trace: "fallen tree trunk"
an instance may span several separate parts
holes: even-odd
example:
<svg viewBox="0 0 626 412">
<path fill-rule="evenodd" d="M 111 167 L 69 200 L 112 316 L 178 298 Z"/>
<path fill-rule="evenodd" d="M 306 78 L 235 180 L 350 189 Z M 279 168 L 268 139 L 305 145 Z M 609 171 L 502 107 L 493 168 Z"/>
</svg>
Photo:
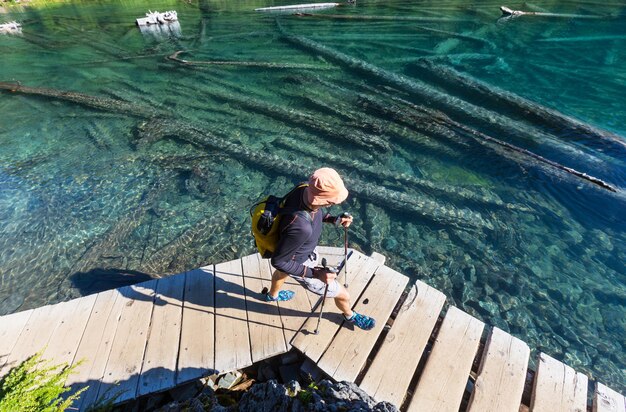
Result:
<svg viewBox="0 0 626 412">
<path fill-rule="evenodd" d="M 306 113 L 300 112 L 293 109 L 289 109 L 255 99 L 249 96 L 238 96 L 233 93 L 228 93 L 220 92 L 213 88 L 206 93 L 220 100 L 226 101 L 276 119 L 294 126 L 308 129 L 350 144 L 359 146 L 363 148 L 381 150 L 387 152 L 391 150 L 389 144 L 385 139 L 381 137 L 349 129 L 339 125 L 331 125 Z"/>
<path fill-rule="evenodd" d="M 405 173 L 393 173 L 383 168 L 373 168 L 361 162 L 344 157 L 326 153 L 322 155 L 313 149 L 308 148 L 291 139 L 282 139 L 274 144 L 285 146 L 288 150 L 302 153 L 309 157 L 317 158 L 338 165 L 347 170 L 353 170 L 358 173 L 378 181 L 394 183 L 421 191 L 438 199 L 447 198 L 466 204 L 470 203 L 484 207 L 512 209 L 532 213 L 532 209 L 522 206 L 503 202 L 496 194 L 477 188 L 473 190 L 449 185 L 444 183 L 437 183 Z"/>
<path fill-rule="evenodd" d="M 530 16 L 550 17 L 563 18 L 592 19 L 599 19 L 606 18 L 608 17 L 593 15 L 568 14 L 556 13 L 543 12 L 535 11 L 530 11 L 530 12 L 511 9 L 505 6 L 501 6 L 500 8 L 502 15 L 507 17 Z"/>
<path fill-rule="evenodd" d="M 144 117 L 165 116 L 165 113 L 143 106 L 116 99 L 112 99 L 74 92 L 45 88 L 36 88 L 23 86 L 19 83 L 0 82 L 0 90 L 5 90 L 9 92 L 23 94 L 54 98 L 75 103 L 92 108 L 100 110 L 138 117 Z"/>
<path fill-rule="evenodd" d="M 487 100 L 496 108 L 509 108 L 521 113 L 523 117 L 531 119 L 550 126 L 559 133 L 572 133 L 574 137 L 583 137 L 589 139 L 601 139 L 599 143 L 603 143 L 614 148 L 618 148 L 623 154 L 626 147 L 626 139 L 618 135 L 597 128 L 566 115 L 554 109 L 546 107 L 517 95 L 487 84 L 466 74 L 461 73 L 450 67 L 438 64 L 424 59 L 415 66 L 424 71 L 430 76 L 442 82 L 452 85 L 456 88 L 476 96 L 483 101 Z"/>
<path fill-rule="evenodd" d="M 181 50 L 168 56 L 167 59 L 181 64 L 194 66 L 201 65 L 213 65 L 255 67 L 287 69 L 300 69 L 323 70 L 328 70 L 333 68 L 324 66 L 306 64 L 288 63 L 265 62 L 245 61 L 224 61 L 220 60 L 200 61 L 187 60 L 179 58 L 180 54 L 188 52 Z"/>
<path fill-rule="evenodd" d="M 227 153 L 231 157 L 241 160 L 247 165 L 258 168 L 266 172 L 294 177 L 304 180 L 308 179 L 308 174 L 304 171 L 302 165 L 267 153 L 260 153 L 235 143 L 229 142 L 210 133 L 177 121 L 151 120 L 140 127 L 139 133 L 142 139 L 153 141 L 169 136 L 176 137 L 201 147 L 206 147 Z M 394 191 L 378 185 L 372 184 L 345 176 L 345 181 L 351 192 L 357 196 L 385 208 L 415 215 L 441 225 L 459 228 L 470 227 L 491 229 L 493 225 L 479 214 L 468 209 L 449 208 L 442 204 L 423 197 L 415 198 L 404 193 Z"/>
<path fill-rule="evenodd" d="M 462 118 L 470 120 L 474 119 L 491 128 L 502 129 L 501 123 L 506 123 L 506 132 L 511 133 L 511 128 L 520 133 L 527 133 L 513 122 L 495 113 L 483 110 L 460 99 L 445 94 L 409 79 L 403 76 L 383 69 L 325 46 L 319 44 L 304 37 L 287 34 L 276 20 L 284 39 L 289 42 L 305 49 L 322 55 L 342 65 L 370 76 L 374 76 L 380 80 L 393 85 L 408 93 L 423 99 L 428 103 L 462 116 Z M 507 147 L 511 150 L 528 155 L 539 161 L 565 172 L 598 185 L 606 190 L 617 191 L 614 187 L 600 179 L 548 160 L 525 149 L 506 143 Z"/>
</svg>

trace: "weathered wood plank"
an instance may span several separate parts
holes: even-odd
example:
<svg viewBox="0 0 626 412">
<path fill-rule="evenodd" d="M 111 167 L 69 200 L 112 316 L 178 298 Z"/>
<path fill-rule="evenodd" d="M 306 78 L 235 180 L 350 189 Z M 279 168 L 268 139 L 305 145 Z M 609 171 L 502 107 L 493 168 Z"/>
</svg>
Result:
<svg viewBox="0 0 626 412">
<path fill-rule="evenodd" d="M 324 307 L 324 312 L 320 324 L 318 336 L 313 334 L 316 328 L 318 320 L 318 316 L 312 316 L 308 318 L 300 330 L 295 336 L 292 341 L 292 345 L 314 362 L 318 362 L 320 358 L 332 340 L 337 331 L 341 326 L 343 322 L 343 315 L 330 298 Z M 354 250 L 348 259 L 349 271 L 351 279 L 348 291 L 349 291 L 353 303 L 359 297 L 372 276 L 380 265 L 380 263 Z M 339 273 L 338 278 L 342 280 L 342 273 Z"/>
<path fill-rule="evenodd" d="M 515 412 L 519 411 L 525 382 L 530 350 L 527 344 L 498 328 L 493 327 L 479 370 L 470 401 L 469 412 L 495 411 L 504 412 L 508 411 Z"/>
<path fill-rule="evenodd" d="M 176 371 L 181 328 L 184 285 L 185 279 L 184 273 L 158 279 L 151 323 L 138 389 L 138 396 L 171 388 L 175 385 Z"/>
<path fill-rule="evenodd" d="M 214 271 L 213 266 L 208 266 L 185 273 L 186 277 L 183 310 L 180 349 L 178 363 L 177 383 L 182 383 L 214 372 L 215 366 L 214 360 L 215 350 L 215 304 Z"/>
<path fill-rule="evenodd" d="M 1 377 L 11 369 L 38 352 L 43 351 L 54 331 L 59 324 L 59 316 L 64 312 L 67 305 L 72 305 L 68 302 L 63 302 L 58 304 L 45 306 L 35 309 L 27 321 L 18 338 L 11 353 L 8 357 L 5 364 L 0 372 Z"/>
<path fill-rule="evenodd" d="M 109 356 L 121 312 L 124 306 L 124 298 L 118 289 L 98 293 L 92 310 L 81 340 L 71 365 L 75 365 L 82 360 L 84 362 L 76 368 L 75 374 L 71 374 L 66 382 L 66 386 L 71 386 L 71 394 L 87 386 L 88 388 L 72 406 L 83 411 L 96 401 L 97 395 Z"/>
<path fill-rule="evenodd" d="M 402 403 L 423 352 L 435 326 L 446 299 L 444 294 L 418 280 L 409 293 L 382 345 L 360 385 L 362 389 L 379 401 L 387 401 L 399 407 Z"/>
<path fill-rule="evenodd" d="M 15 344 L 29 319 L 32 314 L 33 310 L 29 310 L 25 311 L 19 312 L 0 317 L 0 371 L 1 371 L 14 347 Z"/>
<path fill-rule="evenodd" d="M 317 251 L 318 257 L 317 261 L 320 262 L 322 258 L 326 258 L 329 266 L 338 266 L 344 259 L 344 248 L 335 247 L 327 246 L 317 246 Z M 348 251 L 348 255 L 353 250 L 349 248 Z"/>
<path fill-rule="evenodd" d="M 375 327 L 368 332 L 349 324 L 345 327 L 341 328 L 333 340 L 329 348 L 323 355 L 318 363 L 319 367 L 337 381 L 354 381 L 366 362 L 368 356 L 377 340 L 394 308 L 408 283 L 408 277 L 401 274 L 386 266 L 380 266 L 376 271 L 372 280 L 355 306 L 357 312 L 365 313 L 377 320 Z"/>
<path fill-rule="evenodd" d="M 531 402 L 531 411 L 536 412 L 586 412 L 587 408 L 587 398 L 588 380 L 587 376 L 574 370 L 570 367 L 543 353 L 540 353 Z"/>
<path fill-rule="evenodd" d="M 94 294 L 67 302 L 68 304 L 64 306 L 64 311 L 60 313 L 58 318 L 59 324 L 52 335 L 43 354 L 42 358 L 51 361 L 55 364 L 71 364 L 79 345 L 97 297 L 98 296 Z"/>
<path fill-rule="evenodd" d="M 597 381 L 593 403 L 593 412 L 626 412 L 626 401 L 624 396 L 612 389 Z"/>
<path fill-rule="evenodd" d="M 376 260 L 382 264 L 384 264 L 386 260 L 386 256 L 383 255 L 377 252 L 373 252 L 371 255 L 371 258 L 375 260 Z"/>
<path fill-rule="evenodd" d="M 266 302 L 261 292 L 264 287 L 270 288 L 272 272 L 267 260 L 263 260 L 259 254 L 253 254 L 242 258 L 244 281 L 246 292 L 246 303 L 250 336 L 252 362 L 256 362 L 287 351 L 283 328 L 277 302 Z"/>
<path fill-rule="evenodd" d="M 291 301 L 283 302 L 278 302 L 279 311 L 283 327 L 285 339 L 289 350 L 291 347 L 291 340 L 301 328 L 308 317 L 313 316 L 311 312 L 313 306 L 317 300 L 321 298 L 305 289 L 295 280 L 289 276 L 284 283 L 283 289 L 295 291 L 296 293 Z"/>
<path fill-rule="evenodd" d="M 109 357 L 98 393 L 98 398 L 105 400 L 111 399 L 117 396 L 116 403 L 131 399 L 136 396 L 138 381 L 146 345 L 152 313 L 153 303 L 157 280 L 150 281 L 119 289 L 122 296 L 123 307 L 118 326 L 112 345 Z"/>
<path fill-rule="evenodd" d="M 483 323 L 455 307 L 450 307 L 444 319 L 434 345 L 408 409 L 409 412 L 424 411 L 458 411 L 470 372 L 472 363 L 477 351 L 484 326 Z"/>
<path fill-rule="evenodd" d="M 215 265 L 215 287 L 216 293 L 215 300 L 216 326 L 215 349 L 215 368 L 221 372 L 225 372 L 244 367 L 252 364 L 243 279 L 241 259 Z"/>
</svg>

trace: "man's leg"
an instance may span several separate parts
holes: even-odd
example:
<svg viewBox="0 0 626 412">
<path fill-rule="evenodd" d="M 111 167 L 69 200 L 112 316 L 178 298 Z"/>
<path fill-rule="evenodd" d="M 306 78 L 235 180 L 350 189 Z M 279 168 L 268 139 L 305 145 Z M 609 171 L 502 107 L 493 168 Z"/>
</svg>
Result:
<svg viewBox="0 0 626 412">
<path fill-rule="evenodd" d="M 334 298 L 335 303 L 339 310 L 348 318 L 352 317 L 353 312 L 351 308 L 350 296 L 346 288 L 342 285 L 340 285 L 339 290 L 337 294 Z"/>
<path fill-rule="evenodd" d="M 361 329 L 368 330 L 372 329 L 375 325 L 375 320 L 370 317 L 351 310 L 350 295 L 346 288 L 335 280 L 329 284 L 327 296 L 334 298 L 336 306 L 343 314 L 346 321 L 353 324 Z M 322 296 L 327 285 L 318 279 L 305 279 L 301 281 L 297 278 L 309 291 Z"/>
<path fill-rule="evenodd" d="M 283 285 L 285 281 L 289 276 L 287 273 L 282 272 L 278 270 L 275 270 L 272 275 L 271 288 L 270 286 L 269 294 L 273 297 L 277 297 L 279 292 Z"/>
</svg>

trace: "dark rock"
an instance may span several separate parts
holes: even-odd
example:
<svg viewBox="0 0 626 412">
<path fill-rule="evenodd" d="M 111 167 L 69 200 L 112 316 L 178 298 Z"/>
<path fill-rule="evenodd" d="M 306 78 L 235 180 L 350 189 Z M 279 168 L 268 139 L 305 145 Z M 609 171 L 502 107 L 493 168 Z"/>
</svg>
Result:
<svg viewBox="0 0 626 412">
<path fill-rule="evenodd" d="M 181 405 L 177 402 L 173 401 L 158 409 L 157 412 L 180 412 L 182 408 L 181 409 Z"/>
<path fill-rule="evenodd" d="M 292 397 L 288 395 L 288 389 L 273 380 L 268 382 L 255 384 L 248 392 L 243 395 L 239 404 L 239 411 L 244 412 L 270 411 L 301 412 L 307 411 L 318 412 L 361 412 L 365 411 L 386 412 L 400 412 L 395 406 L 386 402 L 375 403 L 376 401 L 353 383 L 347 382 L 335 383 L 325 380 L 304 390 L 299 391 L 297 395 Z M 292 386 L 292 392 L 296 388 Z"/>
<path fill-rule="evenodd" d="M 259 382 L 263 382 L 276 379 L 277 377 L 276 373 L 272 367 L 269 363 L 265 362 L 259 367 L 258 372 L 257 379 Z"/>
<path fill-rule="evenodd" d="M 205 410 L 204 406 L 201 401 L 197 398 L 192 398 L 189 404 L 188 408 L 188 412 L 205 412 Z"/>
<path fill-rule="evenodd" d="M 259 412 L 263 411 L 270 412 L 286 412 L 291 411 L 292 398 L 287 395 L 287 391 L 285 387 L 273 380 L 267 382 L 254 385 L 251 389 L 242 396 L 239 405 L 239 412 Z"/>
<path fill-rule="evenodd" d="M 289 365 L 283 365 L 279 367 L 279 373 L 281 378 L 283 382 L 287 383 L 299 379 L 299 364 L 291 364 Z"/>
<path fill-rule="evenodd" d="M 179 402 L 182 402 L 194 396 L 198 393 L 199 389 L 197 382 L 192 382 L 187 384 L 181 385 L 169 390 L 168 392 L 172 399 Z"/>
</svg>

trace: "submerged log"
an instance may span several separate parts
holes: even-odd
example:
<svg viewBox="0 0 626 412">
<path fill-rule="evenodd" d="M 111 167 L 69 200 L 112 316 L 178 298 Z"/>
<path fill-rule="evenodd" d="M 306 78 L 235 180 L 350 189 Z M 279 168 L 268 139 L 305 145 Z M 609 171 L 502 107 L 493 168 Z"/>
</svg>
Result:
<svg viewBox="0 0 626 412">
<path fill-rule="evenodd" d="M 117 249 L 123 242 L 141 222 L 142 218 L 153 205 L 154 200 L 156 199 L 161 190 L 161 185 L 158 181 L 153 187 L 149 188 L 140 201 L 136 208 L 117 222 L 103 235 L 88 246 L 85 252 L 72 266 L 69 271 L 69 275 L 80 272 L 86 272 L 95 268 L 103 255 Z"/>
<path fill-rule="evenodd" d="M 293 109 L 288 109 L 253 98 L 249 96 L 238 96 L 233 93 L 228 93 L 220 92 L 213 88 L 204 92 L 220 100 L 226 101 L 276 119 L 294 126 L 308 129 L 339 140 L 351 145 L 356 145 L 363 148 L 390 151 L 389 143 L 383 138 L 378 136 L 357 131 L 338 125 L 332 125 L 318 118 L 316 118 L 306 113 L 300 112 Z"/>
<path fill-rule="evenodd" d="M 444 111 L 464 123 L 472 124 L 477 122 L 488 131 L 504 134 L 520 139 L 530 139 L 535 145 L 537 139 L 541 139 L 541 143 L 548 149 L 560 153 L 565 152 L 569 156 L 581 161 L 592 161 L 600 164 L 601 160 L 594 157 L 576 147 L 567 146 L 542 132 L 519 121 L 513 120 L 497 113 L 487 110 L 456 97 L 442 92 L 421 82 L 379 67 L 348 55 L 304 37 L 291 35 L 283 32 L 283 39 L 297 46 L 321 55 L 351 69 L 368 76 L 373 76 L 423 101 L 429 106 Z M 282 27 L 277 19 L 278 28 L 282 31 Z"/>
<path fill-rule="evenodd" d="M 307 64 L 287 63 L 266 62 L 246 61 L 226 61 L 220 60 L 200 61 L 188 60 L 179 58 L 180 54 L 189 52 L 182 50 L 180 50 L 168 56 L 167 59 L 181 64 L 193 66 L 204 65 L 232 66 L 256 67 L 286 69 L 300 69 L 323 70 L 333 69 L 332 67 Z"/>
<path fill-rule="evenodd" d="M 350 56 L 301 36 L 288 35 L 277 20 L 278 26 L 285 40 L 298 46 L 321 55 L 351 69 L 377 78 L 421 99 L 434 106 L 461 116 L 468 121 L 478 120 L 486 127 L 510 133 L 512 131 L 525 134 L 529 133 L 522 126 L 504 117 L 443 93 L 400 75 L 386 70 L 356 58 Z M 617 191 L 614 187 L 600 179 L 548 160 L 533 153 L 532 157 L 536 160 L 543 159 L 546 164 L 612 191 Z M 525 149 L 517 148 L 516 153 L 530 154 L 531 152 Z M 516 146 L 506 143 L 511 148 Z"/>
<path fill-rule="evenodd" d="M 566 115 L 554 109 L 549 108 L 515 94 L 483 82 L 468 75 L 459 72 L 455 69 L 426 60 L 422 60 L 416 66 L 432 77 L 478 97 L 482 101 L 486 100 L 493 104 L 495 109 L 508 108 L 519 113 L 525 118 L 530 118 L 536 121 L 549 126 L 559 133 L 572 133 L 574 137 L 583 137 L 589 139 L 600 139 L 591 141 L 605 144 L 618 149 L 623 153 L 626 148 L 626 139 L 610 132 L 597 128 Z"/>
<path fill-rule="evenodd" d="M 167 121 L 153 120 L 142 125 L 140 134 L 146 138 L 152 141 L 169 136 L 176 137 L 198 146 L 222 151 L 234 158 L 243 161 L 246 165 L 258 168 L 266 173 L 270 172 L 274 174 L 285 175 L 305 180 L 309 177 L 304 170 L 302 165 L 268 153 L 260 153 L 233 142 L 227 141 L 216 136 L 205 130 L 201 130 L 177 121 Z M 464 209 L 449 208 L 435 201 L 422 197 L 416 198 L 407 194 L 391 190 L 381 186 L 346 177 L 345 182 L 350 187 L 350 191 L 359 197 L 385 208 L 412 214 L 440 225 L 449 225 L 459 228 L 470 227 L 492 229 L 492 223 L 483 218 L 479 213 Z"/>
<path fill-rule="evenodd" d="M 46 97 L 54 98 L 79 104 L 88 107 L 100 110 L 138 117 L 144 117 L 165 116 L 166 114 L 151 108 L 120 100 L 101 97 L 68 91 L 60 91 L 55 89 L 43 88 L 36 88 L 24 86 L 19 83 L 4 82 L 0 82 L 0 90 L 4 90 L 8 92 Z"/>
<path fill-rule="evenodd" d="M 369 166 L 357 160 L 352 160 L 343 156 L 339 156 L 328 153 L 321 154 L 317 151 L 300 144 L 292 139 L 284 138 L 274 144 L 285 146 L 289 151 L 297 151 L 309 157 L 319 159 L 341 167 L 345 170 L 352 170 L 364 176 L 382 182 L 389 182 L 421 191 L 428 196 L 432 196 L 438 199 L 445 198 L 464 204 L 472 204 L 484 207 L 512 209 L 531 213 L 532 209 L 519 205 L 503 202 L 497 194 L 487 191 L 483 191 L 482 188 L 468 189 L 439 182 L 435 182 L 405 173 L 393 173 L 384 168 L 377 168 Z"/>
<path fill-rule="evenodd" d="M 610 191 L 617 192 L 617 188 L 610 184 L 598 178 L 565 166 L 536 154 L 526 149 L 522 148 L 492 137 L 455 121 L 448 119 L 447 121 L 455 127 L 471 136 L 476 137 L 478 142 L 484 141 L 504 148 L 512 152 L 518 153 L 531 158 L 540 164 L 547 165 L 583 179 Z M 409 102 L 404 103 L 408 105 L 413 105 Z"/>
<path fill-rule="evenodd" d="M 530 16 L 537 16 L 548 17 L 565 18 L 588 19 L 596 19 L 607 18 L 603 16 L 589 15 L 571 14 L 553 13 L 533 11 L 526 11 L 514 10 L 502 5 L 500 8 L 502 15 L 507 17 Z"/>
</svg>

